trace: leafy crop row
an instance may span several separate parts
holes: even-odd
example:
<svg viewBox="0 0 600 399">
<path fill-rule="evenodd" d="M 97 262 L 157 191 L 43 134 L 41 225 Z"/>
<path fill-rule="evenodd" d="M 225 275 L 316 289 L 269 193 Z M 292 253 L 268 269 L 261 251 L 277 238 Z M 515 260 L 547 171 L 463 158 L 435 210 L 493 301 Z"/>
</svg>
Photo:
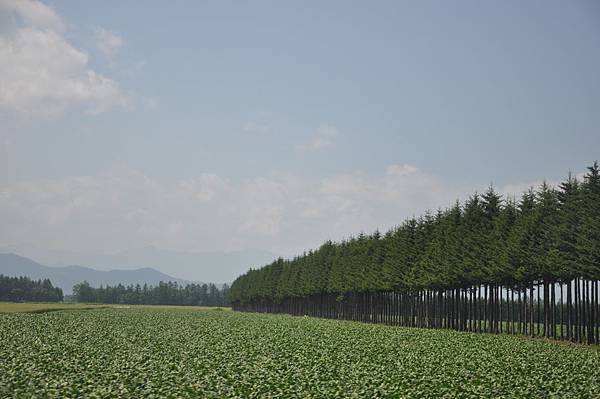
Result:
<svg viewBox="0 0 600 399">
<path fill-rule="evenodd" d="M 167 397 L 312 398 L 349 397 L 371 398 L 468 397 L 600 397 L 600 357 L 593 348 L 573 347 L 507 336 L 486 336 L 442 330 L 400 328 L 340 321 L 228 312 L 131 308 L 60 312 L 41 314 L 0 314 L 0 397 Z"/>
</svg>

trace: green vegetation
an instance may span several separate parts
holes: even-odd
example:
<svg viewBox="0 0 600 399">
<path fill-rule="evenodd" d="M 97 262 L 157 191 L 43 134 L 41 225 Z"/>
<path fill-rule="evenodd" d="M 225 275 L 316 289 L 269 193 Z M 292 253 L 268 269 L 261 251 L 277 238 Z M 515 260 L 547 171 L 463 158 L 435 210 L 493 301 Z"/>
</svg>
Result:
<svg viewBox="0 0 600 399">
<path fill-rule="evenodd" d="M 170 309 L 175 310 L 183 309 L 188 310 L 197 310 L 228 311 L 232 309 L 226 307 L 196 306 L 164 305 L 157 306 L 155 305 L 124 305 L 112 305 L 88 303 L 61 303 L 31 302 L 20 303 L 12 302 L 0 302 L 0 313 L 42 313 L 61 310 L 86 310 L 107 308 L 126 309 L 132 308 L 141 309 L 162 309 L 166 310 Z"/>
<path fill-rule="evenodd" d="M 38 313 L 61 310 L 76 310 L 89 309 L 102 308 L 107 306 L 97 304 L 69 303 L 28 302 L 24 303 L 6 302 L 0 302 L 0 313 Z"/>
<path fill-rule="evenodd" d="M 525 192 L 519 202 L 501 197 L 491 187 L 482 195 L 474 194 L 463 205 L 457 203 L 448 209 L 409 220 L 385 234 L 361 235 L 339 243 L 327 242 L 318 249 L 289 260 L 280 259 L 262 268 L 249 271 L 234 281 L 229 295 L 234 310 L 261 312 L 284 313 L 397 325 L 479 332 L 523 334 L 592 344 L 600 342 L 600 169 L 597 162 L 590 166 L 582 182 L 570 176 L 555 190 L 544 183 L 538 190 Z"/>
<path fill-rule="evenodd" d="M 378 325 L 280 315 L 266 315 L 181 308 L 176 309 L 132 307 L 36 314 L 0 314 L 0 397 L 109 397 L 294 398 L 355 397 L 359 398 L 488 397 L 534 398 L 549 397 L 591 398 L 600 396 L 600 356 L 592 347 L 570 346 L 508 336 L 497 337 L 442 330 L 396 328 Z"/>
<path fill-rule="evenodd" d="M 63 300 L 63 293 L 61 289 L 53 286 L 49 279 L 35 281 L 27 277 L 11 277 L 0 274 L 0 301 L 41 301 L 58 302 Z"/>
<path fill-rule="evenodd" d="M 115 286 L 91 287 L 87 280 L 73 286 L 74 297 L 78 302 L 93 303 L 118 304 L 151 305 L 209 306 L 229 306 L 229 286 L 225 283 L 220 289 L 214 284 L 199 284 L 191 283 L 184 286 L 174 282 L 161 282 L 156 286 L 144 284 L 131 285 L 125 286 L 121 284 Z"/>
</svg>

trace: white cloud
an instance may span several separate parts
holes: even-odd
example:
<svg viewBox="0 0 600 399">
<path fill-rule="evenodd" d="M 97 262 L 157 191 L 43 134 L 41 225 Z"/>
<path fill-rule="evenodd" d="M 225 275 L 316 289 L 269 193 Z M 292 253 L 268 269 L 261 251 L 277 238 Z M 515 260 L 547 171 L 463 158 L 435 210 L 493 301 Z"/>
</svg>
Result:
<svg viewBox="0 0 600 399">
<path fill-rule="evenodd" d="M 533 188 L 534 191 L 538 190 L 544 182 L 552 188 L 558 189 L 561 183 L 567 180 L 567 175 L 563 179 L 546 181 L 542 180 L 520 183 L 511 183 L 503 185 L 499 187 L 494 187 L 495 190 L 505 198 L 509 198 L 519 200 L 523 194 Z M 584 179 L 585 172 L 581 172 L 572 174 L 572 177 L 576 179 L 581 183 Z M 485 188 L 482 187 L 479 192 L 483 192 L 490 186 L 486 186 Z"/>
<path fill-rule="evenodd" d="M 335 139 L 339 134 L 338 128 L 334 126 L 323 124 L 317 128 L 314 136 L 308 144 L 299 145 L 297 148 L 301 150 L 310 150 L 314 151 L 321 150 L 332 145 Z"/>
<path fill-rule="evenodd" d="M 244 248 L 259 248 L 290 256 L 318 246 L 326 239 L 338 240 L 357 234 L 361 231 L 370 232 L 378 228 L 385 231 L 402 222 L 408 217 L 421 215 L 425 211 L 451 206 L 458 197 L 464 199 L 474 191 L 473 187 L 450 185 L 440 178 L 411 165 L 394 164 L 377 174 L 371 175 L 356 173 L 334 175 L 314 181 L 303 180 L 294 176 L 279 175 L 261 176 L 235 182 L 215 174 L 203 173 L 193 178 L 166 184 L 134 170 L 122 168 L 97 176 L 76 176 L 45 180 L 28 181 L 0 187 L 0 246 L 13 243 L 30 242 L 50 248 L 95 252 L 109 252 L 149 245 L 178 250 L 230 250 Z M 516 190 L 518 194 L 530 184 L 516 184 L 499 188 L 500 192 Z"/>
<path fill-rule="evenodd" d="M 19 19 L 33 27 L 41 29 L 47 29 L 62 33 L 65 29 L 63 20 L 53 9 L 38 1 L 22 0 L 0 0 L 0 12 L 5 13 L 12 18 L 14 25 L 19 23 L 14 19 Z"/>
<path fill-rule="evenodd" d="M 411 165 L 403 164 L 392 164 L 387 167 L 386 171 L 387 175 L 394 176 L 409 176 L 419 172 L 418 168 L 415 167 Z"/>
<path fill-rule="evenodd" d="M 193 179 L 183 180 L 178 183 L 176 189 L 173 194 L 175 196 L 182 196 L 179 200 L 190 200 L 211 201 L 224 192 L 228 191 L 229 187 L 228 181 L 214 174 L 204 173 L 198 177 Z"/>
<path fill-rule="evenodd" d="M 280 182 L 262 177 L 243 182 L 245 183 L 239 188 L 239 203 L 233 205 L 239 215 L 240 224 L 238 230 L 240 232 L 253 232 L 253 233 L 267 236 L 277 234 L 280 230 L 280 226 L 287 203 L 288 199 L 288 192 L 285 182 Z"/>
<path fill-rule="evenodd" d="M 76 176 L 57 179 L 23 182 L 0 188 L 0 243 L 37 242 L 53 247 L 66 249 L 72 247 L 92 251 L 114 250 L 151 244 L 161 247 L 189 250 L 203 250 L 247 248 L 263 248 L 290 255 L 317 245 L 326 239 L 340 239 L 363 230 L 386 229 L 400 222 L 406 217 L 430 207 L 451 203 L 456 198 L 455 190 L 434 176 L 429 175 L 410 165 L 390 165 L 386 172 L 373 176 L 357 174 L 336 175 L 316 181 L 307 181 L 291 176 L 263 176 L 235 182 L 214 174 L 206 173 L 170 184 L 160 182 L 134 170 L 122 169 L 98 176 Z"/>
<path fill-rule="evenodd" d="M 302 213 L 305 218 L 323 221 L 319 222 L 329 226 L 330 238 L 334 239 L 355 234 L 361 231 L 371 231 L 377 228 L 386 230 L 400 223 L 407 217 L 418 215 L 428 209 L 435 209 L 440 206 L 447 206 L 462 193 L 458 189 L 447 184 L 437 177 L 423 172 L 411 165 L 390 165 L 384 174 L 374 176 L 357 174 L 339 175 L 321 180 L 317 195 L 309 196 Z"/>
<path fill-rule="evenodd" d="M 8 29 L 3 29 L 0 34 L 0 108 L 26 115 L 55 115 L 63 112 L 69 107 L 82 104 L 89 112 L 98 113 L 113 107 L 126 105 L 126 98 L 116 82 L 96 72 L 88 67 L 88 53 L 74 47 L 64 37 L 64 24 L 61 17 L 50 7 L 36 1 L 23 1 L 1 0 L 0 5 L 0 17 L 13 22 Z"/>
<path fill-rule="evenodd" d="M 517 200 L 527 191 L 531 188 L 535 189 L 541 185 L 543 181 L 534 181 L 536 182 L 524 183 L 513 183 L 504 185 L 500 187 L 494 187 L 494 190 L 501 194 L 504 198 L 517 199 Z M 479 191 L 481 193 L 485 192 L 489 186 L 482 187 Z"/>
<path fill-rule="evenodd" d="M 124 41 L 121 36 L 114 32 L 107 30 L 103 28 L 98 28 L 95 32 L 96 39 L 96 43 L 99 50 L 111 61 L 120 49 L 124 44 Z"/>
<path fill-rule="evenodd" d="M 134 170 L 122 169 L 96 176 L 76 176 L 57 179 L 23 182 L 0 188 L 0 243 L 31 241 L 43 242 L 54 247 L 74 247 L 91 250 L 100 244 L 105 248 L 120 248 L 124 244 L 133 247 L 145 243 L 182 248 L 231 248 L 233 240 L 243 240 L 244 236 L 261 237 L 270 236 L 278 231 L 284 201 L 283 184 L 264 178 L 258 178 L 235 184 L 214 174 L 202 174 L 193 179 L 182 180 L 173 184 L 162 184 Z"/>
</svg>

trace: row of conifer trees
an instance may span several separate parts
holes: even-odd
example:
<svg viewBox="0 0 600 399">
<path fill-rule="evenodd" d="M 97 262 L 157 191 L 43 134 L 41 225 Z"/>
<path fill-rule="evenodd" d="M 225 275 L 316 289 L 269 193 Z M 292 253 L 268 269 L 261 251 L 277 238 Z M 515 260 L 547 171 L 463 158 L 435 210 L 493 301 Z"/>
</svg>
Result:
<svg viewBox="0 0 600 399">
<path fill-rule="evenodd" d="M 220 287 L 212 283 L 208 284 L 201 284 L 191 283 L 184 285 L 171 281 L 165 282 L 161 281 L 155 286 L 144 284 L 131 285 L 126 286 L 119 284 L 115 286 L 101 286 L 97 288 L 91 286 L 86 280 L 73 286 L 73 295 L 76 302 L 89 303 L 152 305 L 210 306 L 229 306 L 228 297 L 229 287 L 226 283 Z"/>
<path fill-rule="evenodd" d="M 464 204 L 456 203 L 450 208 L 410 219 L 383 235 L 377 231 L 370 235 L 362 235 L 338 243 L 326 242 L 320 248 L 289 260 L 279 259 L 259 269 L 252 269 L 235 280 L 230 289 L 230 300 L 234 310 L 293 314 L 427 328 L 447 328 L 462 331 L 521 334 L 590 343 L 600 343 L 600 169 L 596 161 L 580 181 L 571 175 L 555 189 L 545 184 L 525 192 L 519 200 L 503 198 L 490 187 L 485 193 L 472 195 Z"/>
<path fill-rule="evenodd" d="M 54 287 L 49 279 L 39 280 L 34 280 L 25 276 L 13 277 L 0 274 L 0 301 L 12 301 L 17 302 L 32 301 L 58 302 L 63 300 L 63 291 L 58 287 Z"/>
</svg>

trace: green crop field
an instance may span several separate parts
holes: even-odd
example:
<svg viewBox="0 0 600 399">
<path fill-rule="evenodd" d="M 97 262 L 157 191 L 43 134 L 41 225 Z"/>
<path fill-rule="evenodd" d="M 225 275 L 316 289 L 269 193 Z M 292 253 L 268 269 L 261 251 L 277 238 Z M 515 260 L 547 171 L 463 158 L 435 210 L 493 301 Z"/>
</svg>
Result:
<svg viewBox="0 0 600 399">
<path fill-rule="evenodd" d="M 158 305 L 133 305 L 97 304 L 53 302 L 23 302 L 19 303 L 15 302 L 0 302 L 0 313 L 42 313 L 61 310 L 87 310 L 103 308 L 146 308 L 175 309 L 173 310 L 181 309 L 192 310 L 190 309 L 201 310 L 230 310 L 230 308 L 218 307 L 190 306 Z"/>
<path fill-rule="evenodd" d="M 75 310 L 33 314 L 27 313 L 0 314 L 0 397 L 84 397 L 89 398 L 110 397 L 287 398 L 380 397 L 401 398 L 442 397 L 457 398 L 461 397 L 586 398 L 600 397 L 600 356 L 596 348 L 564 345 L 509 336 L 480 335 L 441 330 L 413 329 L 302 317 L 251 314 L 203 309 L 131 307 L 88 310 Z"/>
<path fill-rule="evenodd" d="M 95 304 L 66 303 L 54 302 L 26 302 L 22 303 L 8 302 L 0 302 L 0 313 L 38 313 L 62 310 L 78 310 L 101 308 L 107 307 L 107 305 Z"/>
</svg>

